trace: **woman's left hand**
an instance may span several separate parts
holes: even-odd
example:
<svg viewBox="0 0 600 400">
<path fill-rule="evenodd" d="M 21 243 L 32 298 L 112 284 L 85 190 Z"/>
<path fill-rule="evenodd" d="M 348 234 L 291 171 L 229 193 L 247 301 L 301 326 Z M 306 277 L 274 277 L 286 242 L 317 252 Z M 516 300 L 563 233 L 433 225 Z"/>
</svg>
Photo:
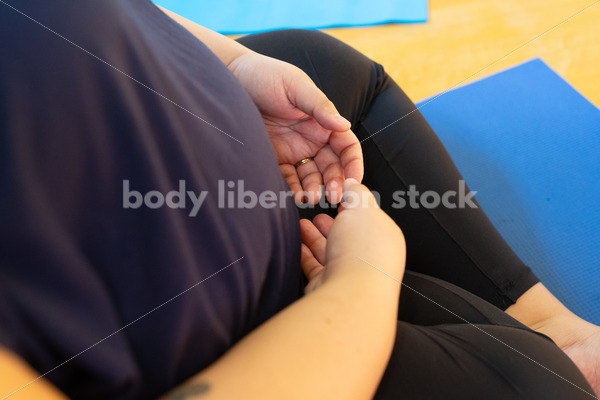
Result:
<svg viewBox="0 0 600 400">
<path fill-rule="evenodd" d="M 321 186 L 325 184 L 329 203 L 336 204 L 342 199 L 342 184 L 345 178 L 353 178 L 361 182 L 364 172 L 362 152 L 358 139 L 350 129 L 351 125 L 346 119 L 340 116 L 333 104 L 303 71 L 288 63 L 252 52 L 240 56 L 227 65 L 248 92 L 260 111 L 275 151 L 281 170 L 297 200 L 297 194 L 303 191 L 309 195 L 307 201 L 314 204 L 321 199 Z M 308 162 L 296 167 L 296 163 L 306 158 L 313 158 L 315 162 Z"/>
</svg>

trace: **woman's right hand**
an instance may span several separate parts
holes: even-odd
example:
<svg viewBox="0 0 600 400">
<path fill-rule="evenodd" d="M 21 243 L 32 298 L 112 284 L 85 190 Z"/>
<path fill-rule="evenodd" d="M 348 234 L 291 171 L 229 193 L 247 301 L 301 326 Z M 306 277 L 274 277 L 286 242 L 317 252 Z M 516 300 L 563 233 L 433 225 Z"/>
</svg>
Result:
<svg viewBox="0 0 600 400">
<path fill-rule="evenodd" d="M 392 219 L 379 208 L 375 198 L 369 190 L 354 179 L 347 179 L 344 183 L 343 197 L 345 201 L 335 219 L 325 214 L 320 214 L 311 222 L 305 219 L 301 220 L 302 244 L 302 268 L 309 282 L 305 291 L 309 293 L 320 287 L 323 283 L 339 274 L 344 274 L 346 268 L 358 264 L 369 269 L 375 269 L 400 283 L 403 275 L 406 255 L 405 239 L 401 231 Z"/>
<path fill-rule="evenodd" d="M 335 219 L 319 215 L 315 220 L 316 226 L 306 220 L 302 220 L 303 246 L 302 266 L 310 281 L 305 295 L 269 319 L 237 343 L 215 362 L 165 398 L 182 398 L 182 394 L 201 390 L 206 399 L 256 398 L 265 399 L 337 399 L 360 400 L 373 397 L 390 358 L 396 336 L 400 282 L 404 271 L 405 247 L 403 236 L 399 228 L 377 205 L 375 199 L 368 189 L 354 180 L 345 181 L 343 195 L 346 202 Z"/>
</svg>

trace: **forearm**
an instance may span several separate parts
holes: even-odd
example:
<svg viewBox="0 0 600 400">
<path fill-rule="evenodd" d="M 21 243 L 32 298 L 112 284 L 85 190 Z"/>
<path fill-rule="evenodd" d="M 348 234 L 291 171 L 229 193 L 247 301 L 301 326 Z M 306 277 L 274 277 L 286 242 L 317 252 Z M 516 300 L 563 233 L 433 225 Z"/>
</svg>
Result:
<svg viewBox="0 0 600 400">
<path fill-rule="evenodd" d="M 229 38 L 193 22 L 181 16 L 161 7 L 158 7 L 166 14 L 185 28 L 214 52 L 225 65 L 229 66 L 233 60 L 244 54 L 253 52 L 250 49 Z"/>
<path fill-rule="evenodd" d="M 229 399 L 233 398 L 262 399 L 317 399 L 321 398 L 366 399 L 372 397 L 384 371 L 393 347 L 397 318 L 399 283 L 356 259 L 355 265 L 347 266 L 351 273 L 329 280 L 316 290 L 285 309 L 246 337 L 215 363 L 172 393 L 172 398 Z M 203 395 L 181 397 L 187 390 L 191 393 L 198 388 L 204 391 Z"/>
</svg>

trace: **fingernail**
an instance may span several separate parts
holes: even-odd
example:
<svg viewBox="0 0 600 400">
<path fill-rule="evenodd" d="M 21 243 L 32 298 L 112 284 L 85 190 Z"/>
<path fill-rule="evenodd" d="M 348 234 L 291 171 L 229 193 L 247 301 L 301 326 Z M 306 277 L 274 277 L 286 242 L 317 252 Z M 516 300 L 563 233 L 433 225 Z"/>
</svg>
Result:
<svg viewBox="0 0 600 400">
<path fill-rule="evenodd" d="M 344 123 L 350 124 L 350 121 L 349 121 L 345 118 L 339 114 L 336 114 L 335 117 L 336 118 L 341 121 L 346 122 Z"/>
</svg>

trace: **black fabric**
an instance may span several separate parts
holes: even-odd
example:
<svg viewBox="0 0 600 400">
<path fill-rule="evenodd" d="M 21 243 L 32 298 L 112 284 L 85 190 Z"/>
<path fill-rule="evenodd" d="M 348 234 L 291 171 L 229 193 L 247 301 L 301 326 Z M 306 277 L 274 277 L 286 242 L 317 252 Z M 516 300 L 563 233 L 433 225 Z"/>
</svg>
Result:
<svg viewBox="0 0 600 400">
<path fill-rule="evenodd" d="M 417 399 L 587 399 L 593 391 L 583 376 L 567 356 L 548 338 L 530 330 L 491 304 L 449 283 L 407 270 L 403 283 L 395 345 L 386 371 L 375 396 L 376 400 Z"/>
<path fill-rule="evenodd" d="M 288 198 L 287 208 L 219 209 L 217 196 L 218 182 L 244 180 L 245 188 L 258 192 L 287 190 L 260 115 L 246 92 L 213 53 L 149 2 L 140 0 L 56 1 L 6 1 L 58 34 L 61 38 L 6 5 L 0 4 L 0 197 L 0 342 L 20 355 L 42 374 L 94 346 L 45 376 L 74 399 L 136 399 L 155 398 L 213 362 L 245 334 L 302 294 L 298 216 L 293 200 Z M 124 209 L 123 181 L 128 179 L 131 190 L 167 192 L 177 190 L 182 179 L 188 192 L 210 192 L 196 217 L 192 217 L 189 197 L 184 209 L 150 208 Z M 172 298 L 170 302 L 123 330 L 119 330 Z M 212 277 L 216 272 L 242 257 L 239 261 Z M 151 90 L 179 104 L 184 110 Z"/>
<path fill-rule="evenodd" d="M 382 207 L 403 230 L 407 244 L 407 268 L 401 292 L 396 342 L 389 364 L 376 395 L 377 399 L 587 399 L 593 391 L 576 366 L 550 339 L 527 328 L 502 311 L 512 304 L 538 280 L 514 253 L 495 229 L 481 208 L 393 208 L 393 191 L 408 190 L 412 184 L 421 192 L 432 190 L 441 194 L 448 190 L 456 191 L 462 178 L 442 144 L 415 106 L 379 65 L 340 41 L 318 31 L 286 30 L 241 37 L 238 41 L 258 52 L 287 61 L 303 69 L 334 103 L 342 115 L 351 121 L 353 130 L 361 141 L 365 160 L 365 185 L 381 194 Z M 322 211 L 335 216 L 335 209 L 300 210 L 301 216 L 309 218 Z"/>
</svg>

